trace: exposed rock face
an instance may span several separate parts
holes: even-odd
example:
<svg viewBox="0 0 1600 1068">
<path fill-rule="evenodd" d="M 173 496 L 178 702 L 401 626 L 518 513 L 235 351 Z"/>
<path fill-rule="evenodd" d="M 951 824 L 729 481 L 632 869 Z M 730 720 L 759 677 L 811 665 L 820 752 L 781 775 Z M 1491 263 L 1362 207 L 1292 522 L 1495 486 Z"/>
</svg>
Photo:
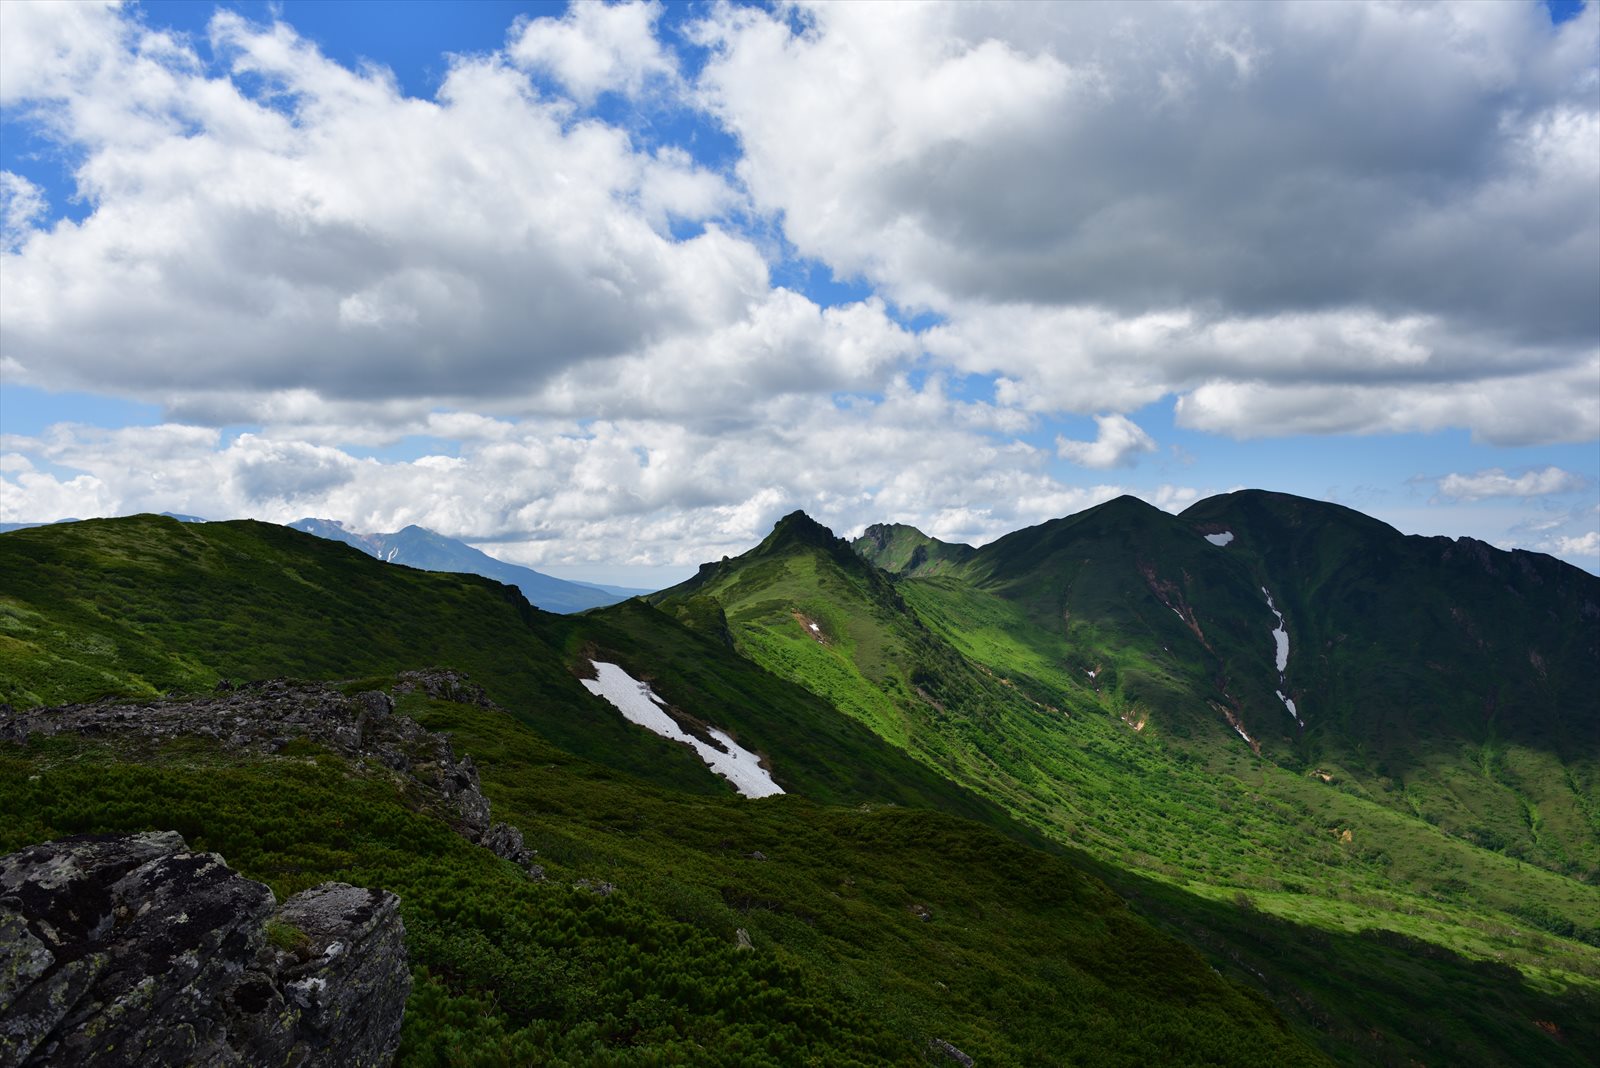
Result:
<svg viewBox="0 0 1600 1068">
<path fill-rule="evenodd" d="M 974 1059 L 949 1042 L 942 1039 L 933 1038 L 929 1044 L 932 1051 L 940 1054 L 964 1068 L 973 1068 L 975 1063 Z"/>
<path fill-rule="evenodd" d="M 457 760 L 447 735 L 427 730 L 409 717 L 393 714 L 394 701 L 387 693 L 372 690 L 348 697 L 330 686 L 279 679 L 240 685 L 222 683 L 214 695 L 132 704 L 108 701 L 18 712 L 0 707 L 0 740 L 24 741 L 29 734 L 79 733 L 90 736 L 120 735 L 159 742 L 183 735 L 210 738 L 234 750 L 271 754 L 279 752 L 293 739 L 301 738 L 329 748 L 354 761 L 368 761 L 410 777 L 437 799 L 441 808 L 458 833 L 523 867 L 533 879 L 544 877 L 516 828 L 491 822 L 489 802 L 482 793 L 478 773 L 469 755 Z M 402 674 L 401 692 L 417 689 L 444 699 L 493 707 L 482 689 L 455 672 L 436 670 Z"/>
<path fill-rule="evenodd" d="M 191 852 L 174 831 L 127 836 L 83 836 L 40 845 L 0 858 L 0 1067 L 31 1065 L 386 1065 L 393 1060 L 410 983 L 396 896 L 329 882 L 278 905 L 268 887 L 237 875 L 215 854 Z"/>
<path fill-rule="evenodd" d="M 433 668 L 425 670 L 402 672 L 398 677 L 397 691 L 404 693 L 420 690 L 429 696 L 462 704 L 471 704 L 487 708 L 496 707 L 482 687 L 472 682 L 465 674 L 442 668 Z"/>
</svg>

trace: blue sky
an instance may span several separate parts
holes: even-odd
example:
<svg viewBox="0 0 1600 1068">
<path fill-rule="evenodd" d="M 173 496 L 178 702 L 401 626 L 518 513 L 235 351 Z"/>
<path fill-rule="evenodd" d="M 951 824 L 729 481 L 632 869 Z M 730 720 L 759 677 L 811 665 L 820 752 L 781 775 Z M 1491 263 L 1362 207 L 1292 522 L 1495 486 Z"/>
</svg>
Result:
<svg viewBox="0 0 1600 1068">
<path fill-rule="evenodd" d="M 281 3 L 0 6 L 0 153 L 5 213 L 0 298 L 0 522 L 166 509 L 216 518 L 329 516 L 366 531 L 419 523 L 554 574 L 635 585 L 665 582 L 750 543 L 797 506 L 845 534 L 884 519 L 975 542 L 1128 492 L 1168 509 L 1246 485 L 1338 501 L 1417 533 L 1476 537 L 1600 568 L 1600 20 L 1584 4 L 1488 3 L 1411 10 L 1379 5 L 949 5 L 357 4 Z"/>
</svg>

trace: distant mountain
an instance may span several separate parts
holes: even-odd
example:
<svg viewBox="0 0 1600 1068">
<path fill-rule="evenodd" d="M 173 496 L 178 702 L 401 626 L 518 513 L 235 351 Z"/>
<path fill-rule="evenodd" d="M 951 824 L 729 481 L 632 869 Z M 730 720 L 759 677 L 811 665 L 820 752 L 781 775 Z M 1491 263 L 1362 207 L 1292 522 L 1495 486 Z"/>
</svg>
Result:
<svg viewBox="0 0 1600 1068">
<path fill-rule="evenodd" d="M 0 523 L 0 534 L 16 530 L 35 528 L 41 526 L 82 522 L 81 518 L 70 517 L 48 522 L 24 522 Z M 201 517 L 170 512 L 160 512 L 161 516 L 169 518 L 186 523 L 204 523 L 208 521 Z"/>
<path fill-rule="evenodd" d="M 0 534 L 16 530 L 27 529 L 60 523 L 72 523 L 82 521 L 76 518 L 64 518 L 50 523 L 38 522 L 24 522 L 0 523 Z"/>
<path fill-rule="evenodd" d="M 568 613 L 613 604 L 644 592 L 649 592 L 566 581 L 522 566 L 499 561 L 465 543 L 412 524 L 394 533 L 365 534 L 352 531 L 336 520 L 305 518 L 288 525 L 293 529 L 332 540 L 343 542 L 385 561 L 433 571 L 478 574 L 517 587 L 533 605 L 551 612 Z"/>
</svg>

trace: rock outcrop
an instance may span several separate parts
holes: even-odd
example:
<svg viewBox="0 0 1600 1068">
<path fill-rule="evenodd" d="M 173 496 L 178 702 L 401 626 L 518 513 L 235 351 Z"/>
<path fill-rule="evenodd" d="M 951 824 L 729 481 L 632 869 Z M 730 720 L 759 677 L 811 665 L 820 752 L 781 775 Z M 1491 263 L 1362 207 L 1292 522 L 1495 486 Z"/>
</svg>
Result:
<svg viewBox="0 0 1600 1068">
<path fill-rule="evenodd" d="M 389 1064 L 396 1048 L 410 981 L 397 897 L 385 892 L 328 882 L 277 905 L 270 888 L 237 875 L 215 854 L 191 852 L 175 831 L 126 836 L 82 836 L 34 846 L 0 859 L 0 1068 L 37 1065 L 365 1066 Z"/>
<path fill-rule="evenodd" d="M 461 835 L 522 867 L 532 879 L 544 877 L 517 828 L 491 821 L 489 802 L 481 792 L 479 776 L 470 756 L 457 759 L 447 735 L 427 730 L 408 716 L 395 714 L 391 695 L 375 690 L 349 696 L 329 686 L 283 679 L 236 685 L 224 681 L 212 695 L 136 703 L 112 700 L 19 712 L 0 706 L 0 740 L 25 741 L 30 734 L 49 735 L 67 733 L 160 742 L 181 736 L 206 737 L 232 750 L 270 755 L 282 752 L 292 739 L 305 739 L 355 761 L 375 764 L 412 779 L 433 799 L 433 805 Z M 415 689 L 449 700 L 494 707 L 481 689 L 456 672 L 436 670 L 403 673 L 399 688 L 402 693 Z"/>
</svg>

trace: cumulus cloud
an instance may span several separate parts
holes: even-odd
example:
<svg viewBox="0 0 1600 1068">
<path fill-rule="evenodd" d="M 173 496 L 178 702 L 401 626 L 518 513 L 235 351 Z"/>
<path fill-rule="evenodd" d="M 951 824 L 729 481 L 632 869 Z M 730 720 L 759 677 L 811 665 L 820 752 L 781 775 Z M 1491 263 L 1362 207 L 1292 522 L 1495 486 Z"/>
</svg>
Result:
<svg viewBox="0 0 1600 1068">
<path fill-rule="evenodd" d="M 1600 532 L 1591 531 L 1578 536 L 1559 536 L 1549 546 L 1556 555 L 1587 557 L 1600 556 Z"/>
<path fill-rule="evenodd" d="M 559 19 L 545 18 L 523 21 L 514 31 L 508 54 L 522 66 L 548 70 L 579 103 L 591 103 L 604 91 L 638 94 L 650 78 L 675 79 L 677 66 L 669 54 L 663 51 L 655 35 L 655 26 L 662 12 L 660 3 L 631 1 L 622 3 L 576 3 Z"/>
<path fill-rule="evenodd" d="M 86 155 L 75 178 L 96 209 L 80 223 L 63 222 L 6 257 L 0 312 L 6 322 L 3 357 L 11 381 L 53 388 L 96 388 L 161 401 L 177 413 L 276 403 L 305 392 L 330 402 L 409 399 L 536 411 L 539 391 L 573 369 L 608 380 L 643 363 L 655 377 L 667 377 L 649 354 L 671 363 L 676 386 L 700 380 L 727 392 L 723 367 L 686 357 L 755 334 L 766 343 L 744 354 L 751 390 L 778 378 L 795 388 L 832 388 L 839 359 L 817 360 L 815 338 L 774 324 L 790 318 L 862 328 L 830 352 L 872 349 L 890 325 L 878 305 L 837 313 L 773 287 L 760 249 L 712 219 L 739 199 L 728 183 L 675 149 L 637 150 L 625 132 L 597 121 L 573 121 L 570 102 L 538 98 L 525 75 L 496 55 L 458 58 L 433 101 L 403 97 L 387 70 L 342 68 L 282 23 L 260 27 L 224 11 L 210 22 L 212 46 L 228 67 L 213 75 L 183 43 L 153 32 L 116 9 L 74 5 L 7 6 L 7 47 L 40 46 L 7 70 L 6 97 Z M 620 19 L 648 34 L 655 9 L 578 5 L 561 26 L 618 40 Z M 693 237 L 675 239 L 668 223 L 684 217 L 701 224 Z M 520 42 L 545 31 L 538 22 L 525 25 Z"/>
<path fill-rule="evenodd" d="M 898 375 L 877 399 L 784 395 L 761 404 L 740 434 L 663 419 L 481 421 L 461 414 L 416 413 L 403 431 L 467 424 L 458 453 L 405 460 L 362 459 L 341 448 L 308 444 L 298 429 L 226 437 L 209 428 L 173 425 L 115 430 L 61 424 L 41 436 L 4 438 L 0 520 L 170 510 L 216 518 L 252 516 L 282 523 L 310 514 L 340 519 L 357 530 L 389 530 L 414 522 L 452 536 L 493 544 L 496 552 L 531 564 L 616 563 L 689 565 L 750 548 L 780 515 L 801 506 L 843 534 L 884 519 L 914 523 L 936 536 L 976 543 L 1125 493 L 1120 485 L 1071 486 L 1049 474 L 1050 452 L 990 434 L 982 405 L 950 398 L 936 378 L 917 387 Z M 135 452 L 151 461 L 130 467 L 126 458 Z"/>
<path fill-rule="evenodd" d="M 945 316 L 929 348 L 965 367 L 1005 376 L 1017 401 L 1045 410 L 1127 410 L 1178 392 L 1192 425 L 1240 436 L 1459 426 L 1500 443 L 1592 437 L 1600 418 L 1592 387 L 1552 421 L 1523 405 L 1511 416 L 1461 398 L 1430 405 L 1439 383 L 1454 391 L 1499 391 L 1493 380 L 1538 372 L 1528 389 L 1553 391 L 1566 374 L 1592 368 L 1600 329 L 1600 110 L 1596 96 L 1600 11 L 1593 6 L 1554 29 L 1540 5 L 1145 5 L 799 5 L 780 14 L 719 6 L 697 31 L 716 51 L 698 85 L 706 103 L 741 140 L 743 176 L 756 203 L 781 216 L 789 239 L 842 274 L 861 274 L 892 298 Z M 1369 387 L 1401 394 L 1391 414 Z M 1347 414 L 1325 422 L 1326 401 Z"/>
<path fill-rule="evenodd" d="M 1155 445 L 1128 413 L 1170 401 L 1178 427 L 1239 438 L 1467 430 L 1490 445 L 1588 441 L 1600 434 L 1600 61 L 1600 7 L 1553 28 L 1539 5 L 854 4 L 708 5 L 685 31 L 710 59 L 681 65 L 659 3 L 573 4 L 562 18 L 517 21 L 500 50 L 456 58 L 433 98 L 406 97 L 388 70 L 336 64 L 287 24 L 216 14 L 205 53 L 118 4 L 0 4 L 0 104 L 70 158 L 85 218 L 51 220 L 42 191 L 23 175 L 4 174 L 0 368 L 8 385 L 91 390 L 160 404 L 168 425 L 112 432 L 68 426 L 0 446 L 7 519 L 153 509 L 286 520 L 313 511 L 371 530 L 418 522 L 536 564 L 612 557 L 630 545 L 636 562 L 681 563 L 746 547 L 779 514 L 802 505 L 842 531 L 890 518 L 971 542 L 1116 496 L 1124 486 L 1072 486 L 1049 474 L 1058 457 L 1095 470 L 1130 465 Z M 675 130 L 718 122 L 738 143 L 726 170 L 696 161 L 692 136 L 660 145 L 629 134 L 630 120 L 670 112 Z M 856 286 L 861 298 L 830 308 L 785 285 L 801 256 Z M 1042 447 L 1061 412 L 1095 416 L 1096 438 Z M 384 461 L 364 454 L 408 439 L 438 454 Z M 1179 508 L 1198 491 L 1170 484 L 1145 491 L 1160 507 Z"/>
<path fill-rule="evenodd" d="M 1082 467 L 1098 469 L 1133 466 L 1140 454 L 1156 451 L 1157 446 L 1154 440 L 1140 427 L 1125 416 L 1113 414 L 1095 416 L 1097 431 L 1094 441 L 1070 440 L 1059 436 L 1056 442 L 1058 455 Z"/>
<path fill-rule="evenodd" d="M 1439 497 L 1467 502 L 1499 497 L 1527 498 L 1581 491 L 1588 484 L 1582 477 L 1554 466 L 1536 470 L 1530 470 L 1518 476 L 1508 476 L 1501 468 L 1492 468 L 1472 474 L 1450 473 L 1438 481 Z"/>
<path fill-rule="evenodd" d="M 1174 405 L 1178 426 L 1226 434 L 1241 439 L 1300 434 L 1356 434 L 1428 432 L 1454 427 L 1471 427 L 1473 441 L 1509 446 L 1589 440 L 1600 434 L 1600 405 L 1595 402 L 1594 384 L 1600 377 L 1599 353 L 1570 367 L 1461 382 L 1333 383 L 1270 383 L 1259 381 L 1212 380 L 1180 397 Z"/>
<path fill-rule="evenodd" d="M 26 178 L 8 171 L 0 171 L 0 251 L 15 252 L 46 213 L 48 205 L 41 189 Z"/>
</svg>

